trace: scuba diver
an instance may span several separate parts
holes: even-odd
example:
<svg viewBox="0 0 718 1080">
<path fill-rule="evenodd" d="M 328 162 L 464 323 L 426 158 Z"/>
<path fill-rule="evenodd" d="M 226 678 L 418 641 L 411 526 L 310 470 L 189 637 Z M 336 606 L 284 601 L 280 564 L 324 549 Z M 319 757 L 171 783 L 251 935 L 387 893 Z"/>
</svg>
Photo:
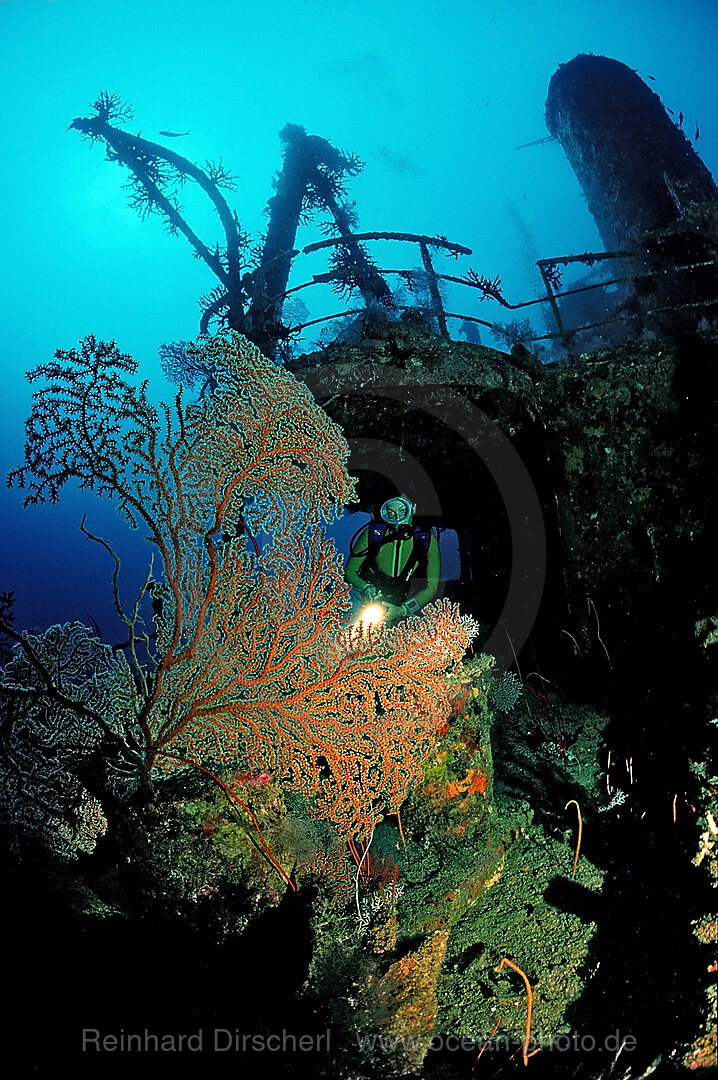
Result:
<svg viewBox="0 0 718 1080">
<path fill-rule="evenodd" d="M 389 624 L 407 616 L 415 614 L 437 594 L 441 565 L 438 540 L 433 533 L 412 524 L 416 506 L 407 498 L 400 494 L 385 501 L 380 510 L 381 521 L 371 522 L 362 529 L 351 547 L 344 573 L 345 580 L 360 596 L 362 604 L 375 600 L 385 609 L 384 617 Z"/>
</svg>

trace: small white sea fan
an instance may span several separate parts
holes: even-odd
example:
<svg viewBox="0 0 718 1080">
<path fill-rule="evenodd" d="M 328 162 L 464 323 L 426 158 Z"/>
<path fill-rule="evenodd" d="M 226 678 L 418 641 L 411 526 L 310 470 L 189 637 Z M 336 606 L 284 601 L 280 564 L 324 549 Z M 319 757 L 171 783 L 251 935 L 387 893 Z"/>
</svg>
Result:
<svg viewBox="0 0 718 1080">
<path fill-rule="evenodd" d="M 494 710 L 504 713 L 510 712 L 515 706 L 522 693 L 522 684 L 519 678 L 512 672 L 505 672 L 498 681 L 491 689 L 489 695 L 489 700 Z"/>
</svg>

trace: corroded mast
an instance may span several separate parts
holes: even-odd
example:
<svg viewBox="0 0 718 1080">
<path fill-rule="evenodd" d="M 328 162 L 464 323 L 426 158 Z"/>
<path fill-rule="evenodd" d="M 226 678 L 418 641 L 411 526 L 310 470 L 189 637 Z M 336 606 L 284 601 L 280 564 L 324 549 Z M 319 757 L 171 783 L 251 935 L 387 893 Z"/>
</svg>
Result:
<svg viewBox="0 0 718 1080">
<path fill-rule="evenodd" d="M 718 201 L 718 191 L 712 177 L 681 128 L 670 117 L 660 99 L 630 67 L 609 57 L 581 54 L 557 69 L 550 82 L 546 106 L 546 120 L 549 131 L 558 139 L 578 179 L 607 251 L 627 247 L 646 232 L 667 227 L 681 216 L 682 207 L 691 202 Z"/>
</svg>

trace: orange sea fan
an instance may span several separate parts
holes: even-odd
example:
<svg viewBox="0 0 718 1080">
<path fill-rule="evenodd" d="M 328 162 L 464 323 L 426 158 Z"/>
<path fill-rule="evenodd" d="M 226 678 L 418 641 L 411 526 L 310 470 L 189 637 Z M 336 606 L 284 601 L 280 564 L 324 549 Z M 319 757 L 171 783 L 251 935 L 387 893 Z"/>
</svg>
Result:
<svg viewBox="0 0 718 1080">
<path fill-rule="evenodd" d="M 192 764 L 272 771 L 301 791 L 342 836 L 365 843 L 381 814 L 398 809 L 449 712 L 454 691 L 445 682 L 477 630 L 474 623 L 445 600 L 428 606 L 422 615 L 390 628 L 346 628 L 349 600 L 340 557 L 320 524 L 333 519 L 354 495 L 354 482 L 347 473 L 348 447 L 339 427 L 316 405 L 308 389 L 236 333 L 230 332 L 189 345 L 197 364 L 212 374 L 214 389 L 194 405 L 185 405 L 180 393 L 171 406 L 153 409 L 144 386 L 135 389 L 123 377 L 137 366 L 114 347 L 89 339 L 29 376 L 49 381 L 37 394 L 29 425 L 25 465 L 10 477 L 29 489 L 28 503 L 54 499 L 68 478 L 115 500 L 130 525 L 144 525 L 162 573 L 146 585 L 152 596 L 156 635 L 153 641 L 139 629 L 139 602 L 129 617 L 120 603 L 115 579 L 115 604 L 130 633 L 125 700 L 137 702 L 131 727 L 150 768 L 168 771 Z M 141 640 L 151 650 L 154 666 L 140 660 L 136 646 Z"/>
</svg>

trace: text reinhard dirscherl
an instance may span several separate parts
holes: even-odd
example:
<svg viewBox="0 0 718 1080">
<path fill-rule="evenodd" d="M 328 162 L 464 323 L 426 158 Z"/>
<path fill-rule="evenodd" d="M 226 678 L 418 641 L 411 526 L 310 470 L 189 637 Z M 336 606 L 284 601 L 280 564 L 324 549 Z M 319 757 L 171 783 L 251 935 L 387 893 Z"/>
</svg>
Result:
<svg viewBox="0 0 718 1080">
<path fill-rule="evenodd" d="M 328 1053 L 331 1048 L 331 1032 L 329 1028 L 322 1034 L 307 1034 L 296 1035 L 284 1029 L 278 1033 L 250 1033 L 225 1028 L 199 1029 L 191 1033 L 157 1033 L 146 1028 L 142 1031 L 129 1032 L 124 1029 L 111 1033 L 92 1028 L 82 1028 L 82 1050 L 86 1052 L 131 1052 L 224 1052 L 247 1053 L 278 1052 L 313 1052 Z"/>
</svg>

